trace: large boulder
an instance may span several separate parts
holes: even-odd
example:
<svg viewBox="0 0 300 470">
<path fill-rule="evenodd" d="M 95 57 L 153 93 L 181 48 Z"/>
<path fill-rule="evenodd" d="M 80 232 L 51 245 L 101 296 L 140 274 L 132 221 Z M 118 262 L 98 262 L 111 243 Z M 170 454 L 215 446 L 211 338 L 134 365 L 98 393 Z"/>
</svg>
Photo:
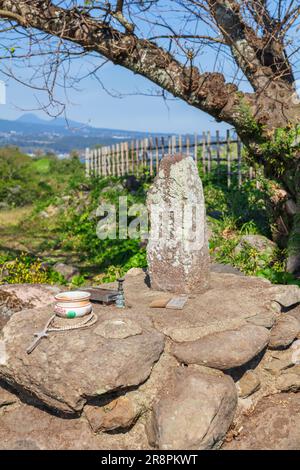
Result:
<svg viewBox="0 0 300 470">
<path fill-rule="evenodd" d="M 163 387 L 163 391 L 154 405 L 151 420 L 148 426 L 148 434 L 150 443 L 161 450 L 173 450 L 210 449 L 219 446 L 233 420 L 237 402 L 237 392 L 233 381 L 230 377 L 205 374 L 197 370 L 183 369 L 178 368 Z"/>
<path fill-rule="evenodd" d="M 14 386 L 35 396 L 41 403 L 65 413 L 80 412 L 87 401 L 115 391 L 126 389 L 140 384 L 148 378 L 154 364 L 159 358 L 164 348 L 164 336 L 153 328 L 150 320 L 142 314 L 138 315 L 126 310 L 112 313 L 111 309 L 99 308 L 98 322 L 91 328 L 49 334 L 48 338 L 44 339 L 32 353 L 28 355 L 26 349 L 32 341 L 34 333 L 41 330 L 53 312 L 48 308 L 28 310 L 25 315 L 21 312 L 14 315 L 5 327 L 0 345 L 0 378 Z M 70 320 L 63 320 L 70 325 Z M 73 322 L 79 322 L 75 318 Z"/>
<path fill-rule="evenodd" d="M 151 227 L 147 249 L 147 253 L 149 272 L 152 289 L 179 293 L 202 292 L 208 288 L 210 268 L 204 197 L 202 185 L 195 162 L 192 158 L 178 154 L 173 157 L 169 156 L 163 158 L 157 175 L 147 197 L 147 204 L 150 215 Z"/>
<path fill-rule="evenodd" d="M 264 327 L 248 324 L 236 329 L 219 332 L 207 335 L 197 340 L 188 342 L 176 343 L 172 347 L 172 352 L 181 363 L 203 365 L 223 370 L 234 368 L 245 364 L 260 353 L 267 345 L 269 340 L 269 331 Z"/>
</svg>

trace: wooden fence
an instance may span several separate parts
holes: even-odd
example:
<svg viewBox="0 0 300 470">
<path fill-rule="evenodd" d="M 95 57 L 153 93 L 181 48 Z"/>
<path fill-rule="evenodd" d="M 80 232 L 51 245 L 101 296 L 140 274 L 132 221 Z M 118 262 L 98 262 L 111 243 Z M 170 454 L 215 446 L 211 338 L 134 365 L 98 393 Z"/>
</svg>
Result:
<svg viewBox="0 0 300 470">
<path fill-rule="evenodd" d="M 203 173 L 209 173 L 213 171 L 226 173 L 228 187 L 232 184 L 233 178 L 237 178 L 237 182 L 239 187 L 244 179 L 252 179 L 256 178 L 256 173 L 253 168 L 246 165 L 242 158 L 242 144 L 239 138 L 233 137 L 231 132 L 227 131 L 225 139 L 220 138 L 220 132 L 216 131 L 216 136 L 214 140 L 211 139 L 211 133 L 209 132 L 203 132 L 202 136 L 197 135 L 191 136 L 150 137 L 145 139 L 118 143 L 114 145 L 101 147 L 94 149 L 86 149 L 85 162 L 87 176 L 120 176 L 132 174 L 139 176 L 146 168 L 152 176 L 158 171 L 159 163 L 163 156 L 182 152 L 193 157 L 197 165 L 201 165 Z"/>
</svg>

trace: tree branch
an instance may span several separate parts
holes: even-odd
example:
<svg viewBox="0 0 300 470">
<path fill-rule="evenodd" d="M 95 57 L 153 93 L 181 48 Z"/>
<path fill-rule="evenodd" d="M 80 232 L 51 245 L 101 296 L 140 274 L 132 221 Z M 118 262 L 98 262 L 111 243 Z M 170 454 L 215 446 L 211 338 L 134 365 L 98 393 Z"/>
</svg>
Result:
<svg viewBox="0 0 300 470">
<path fill-rule="evenodd" d="M 50 1 L 46 3 L 39 0 L 0 0 L 0 8 L 10 9 L 20 15 L 27 25 L 63 39 L 79 44 L 87 51 L 93 51 L 97 52 L 111 61 L 147 78 L 175 96 L 181 98 L 189 104 L 210 114 L 218 120 L 223 120 L 237 127 L 241 117 L 240 104 L 242 95 L 246 100 L 249 96 L 237 91 L 237 87 L 230 83 L 226 83 L 223 75 L 219 73 L 205 73 L 201 74 L 197 68 L 185 66 L 178 61 L 168 52 L 151 41 L 139 38 L 135 35 L 128 32 L 123 33 L 113 28 L 106 22 L 98 20 L 85 13 L 81 13 L 73 9 L 64 9 L 55 5 Z"/>
</svg>

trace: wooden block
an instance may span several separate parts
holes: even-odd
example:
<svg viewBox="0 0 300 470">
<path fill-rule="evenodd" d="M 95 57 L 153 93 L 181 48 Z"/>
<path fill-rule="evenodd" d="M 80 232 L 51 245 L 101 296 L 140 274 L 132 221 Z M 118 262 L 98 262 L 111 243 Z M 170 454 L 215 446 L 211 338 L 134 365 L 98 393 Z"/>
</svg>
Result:
<svg viewBox="0 0 300 470">
<path fill-rule="evenodd" d="M 186 303 L 188 299 L 188 296 L 181 295 L 183 296 L 174 297 L 167 303 L 166 308 L 171 309 L 179 309 L 179 310 L 183 309 L 183 308 Z"/>
<path fill-rule="evenodd" d="M 170 301 L 170 297 L 166 298 L 160 297 L 162 298 L 157 298 L 152 301 L 149 306 L 149 307 L 154 308 L 165 308 L 169 301 Z"/>
</svg>

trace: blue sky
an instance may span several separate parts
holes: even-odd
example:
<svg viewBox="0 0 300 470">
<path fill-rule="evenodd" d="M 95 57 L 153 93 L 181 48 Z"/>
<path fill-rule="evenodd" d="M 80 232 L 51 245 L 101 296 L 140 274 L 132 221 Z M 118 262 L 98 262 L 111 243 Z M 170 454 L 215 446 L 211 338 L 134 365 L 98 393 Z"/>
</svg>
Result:
<svg viewBox="0 0 300 470">
<path fill-rule="evenodd" d="M 124 94 L 122 98 L 115 98 L 105 91 L 98 82 L 90 78 L 86 79 L 79 85 L 80 91 L 73 90 L 69 92 L 69 102 L 66 109 L 68 118 L 100 127 L 159 132 L 191 133 L 218 129 L 223 130 L 229 126 L 223 123 L 216 123 L 213 118 L 179 100 L 170 100 L 166 102 L 160 97 L 155 97 L 131 94 L 138 91 L 147 92 L 153 89 L 153 85 L 143 77 L 139 77 L 121 67 L 109 64 L 101 71 L 101 78 L 105 86 L 111 91 L 118 91 Z M 24 113 L 37 107 L 36 97 L 40 96 L 37 92 L 27 88 L 13 80 L 8 80 L 6 91 L 6 105 L 0 105 L 0 117 L 4 119 L 14 119 Z M 34 111 L 39 117 L 47 119 L 48 115 L 41 111 Z"/>
</svg>

